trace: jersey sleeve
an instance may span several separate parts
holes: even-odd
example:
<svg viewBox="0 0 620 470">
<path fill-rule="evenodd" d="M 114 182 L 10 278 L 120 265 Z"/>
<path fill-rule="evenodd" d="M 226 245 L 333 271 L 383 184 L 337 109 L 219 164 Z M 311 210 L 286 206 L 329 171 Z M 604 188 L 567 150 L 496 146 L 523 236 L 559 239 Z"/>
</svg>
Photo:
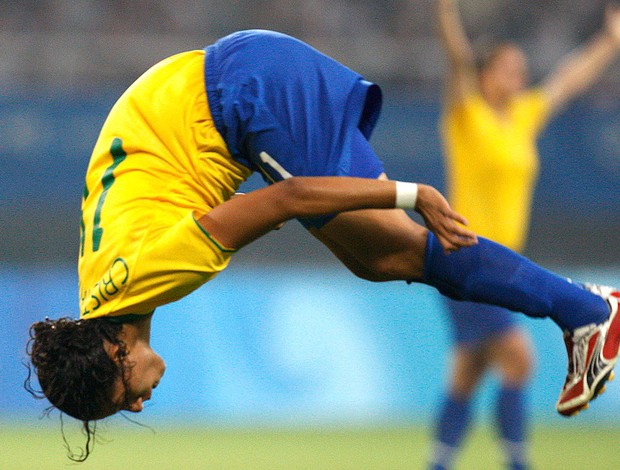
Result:
<svg viewBox="0 0 620 470">
<path fill-rule="evenodd" d="M 234 251 L 223 247 L 201 227 L 193 214 L 190 213 L 178 223 L 158 236 L 157 240 L 150 242 L 137 259 L 137 270 L 125 297 L 143 300 L 141 310 L 152 310 L 158 306 L 178 300 L 212 279 L 220 272 L 226 268 Z"/>
<path fill-rule="evenodd" d="M 210 280 L 227 267 L 231 256 L 235 251 L 222 246 L 201 227 L 193 213 L 189 212 L 185 217 L 171 227 L 150 234 L 137 255 L 132 258 L 117 258 L 108 272 L 90 293 L 90 299 L 83 306 L 82 316 L 88 318 L 103 316 L 117 317 L 129 314 L 149 314 L 157 307 L 180 299 Z"/>
</svg>

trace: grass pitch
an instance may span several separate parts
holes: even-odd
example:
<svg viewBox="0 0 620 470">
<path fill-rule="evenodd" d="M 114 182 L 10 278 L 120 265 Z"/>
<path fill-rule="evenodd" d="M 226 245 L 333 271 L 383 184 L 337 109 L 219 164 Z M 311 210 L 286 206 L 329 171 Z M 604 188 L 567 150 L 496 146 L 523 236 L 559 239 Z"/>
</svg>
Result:
<svg viewBox="0 0 620 470">
<path fill-rule="evenodd" d="M 422 427 L 351 428 L 283 430 L 264 428 L 244 429 L 188 427 L 162 427 L 154 431 L 125 424 L 121 430 L 109 427 L 101 433 L 105 441 L 97 444 L 89 460 L 82 464 L 71 463 L 67 458 L 58 426 L 44 426 L 38 430 L 0 425 L 0 469 L 7 470 L 101 469 L 152 470 L 202 470 L 391 470 L 424 469 L 430 444 L 428 430 Z M 615 469 L 620 459 L 620 427 L 579 427 L 571 425 L 559 427 L 535 427 L 532 432 L 531 451 L 534 468 L 549 470 Z M 500 450 L 491 429 L 477 428 L 469 437 L 457 463 L 456 470 L 473 469 L 503 469 Z M 67 435 L 72 443 L 81 444 L 83 440 L 79 434 Z"/>
</svg>

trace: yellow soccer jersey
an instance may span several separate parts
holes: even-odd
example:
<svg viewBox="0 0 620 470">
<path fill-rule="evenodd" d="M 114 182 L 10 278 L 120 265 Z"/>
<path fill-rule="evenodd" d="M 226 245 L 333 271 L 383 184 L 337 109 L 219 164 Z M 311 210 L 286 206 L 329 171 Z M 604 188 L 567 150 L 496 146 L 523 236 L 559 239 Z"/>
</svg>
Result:
<svg viewBox="0 0 620 470">
<path fill-rule="evenodd" d="M 78 268 L 81 318 L 151 313 L 158 306 L 179 299 L 212 278 L 227 266 L 231 252 L 217 243 L 196 223 L 198 218 L 230 197 L 251 171 L 233 160 L 214 124 L 208 106 L 204 82 L 205 51 L 198 50 L 179 54 L 157 64 L 140 77 L 121 97 L 111 110 L 97 141 L 88 167 L 82 205 L 81 242 Z"/>
<path fill-rule="evenodd" d="M 480 235 L 489 238 L 517 251 L 524 247 L 529 223 L 531 202 L 539 166 L 536 139 L 548 119 L 549 111 L 548 103 L 542 91 L 535 90 L 526 92 L 515 98 L 505 119 L 501 119 L 492 110 L 480 94 L 473 94 L 461 102 L 451 105 L 444 112 L 442 127 L 446 158 L 447 192 L 453 208 L 468 219 L 470 228 Z"/>
</svg>

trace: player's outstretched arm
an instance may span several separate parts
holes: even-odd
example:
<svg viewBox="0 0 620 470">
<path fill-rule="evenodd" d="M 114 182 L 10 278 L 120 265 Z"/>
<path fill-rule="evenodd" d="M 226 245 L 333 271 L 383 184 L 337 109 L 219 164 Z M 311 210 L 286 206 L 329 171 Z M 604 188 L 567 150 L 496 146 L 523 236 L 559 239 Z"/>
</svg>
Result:
<svg viewBox="0 0 620 470">
<path fill-rule="evenodd" d="M 469 40 L 463 27 L 456 0 L 436 0 L 436 6 L 438 27 L 441 43 L 447 58 L 449 68 L 447 78 L 447 86 L 448 98 L 458 100 L 463 96 L 477 87 L 474 54 Z"/>
<path fill-rule="evenodd" d="M 589 88 L 598 79 L 601 74 L 616 56 L 620 50 L 620 6 L 609 4 L 605 12 L 605 24 L 601 31 L 592 38 L 584 45 L 571 53 L 562 60 L 556 69 L 547 79 L 543 85 L 545 92 L 549 98 L 552 112 L 556 111 L 569 101 Z"/>
<path fill-rule="evenodd" d="M 294 218 L 310 218 L 332 213 L 363 209 L 388 209 L 397 207 L 417 210 L 428 224 L 428 228 L 435 232 L 445 249 L 450 251 L 476 243 L 475 235 L 460 225 L 466 221 L 451 210 L 445 199 L 437 190 L 426 185 L 417 185 L 417 194 L 409 192 L 414 186 L 409 184 L 403 185 L 394 181 L 343 177 L 293 177 L 225 202 L 200 218 L 198 223 L 224 246 L 234 249 L 241 248 L 277 227 L 281 223 Z"/>
</svg>

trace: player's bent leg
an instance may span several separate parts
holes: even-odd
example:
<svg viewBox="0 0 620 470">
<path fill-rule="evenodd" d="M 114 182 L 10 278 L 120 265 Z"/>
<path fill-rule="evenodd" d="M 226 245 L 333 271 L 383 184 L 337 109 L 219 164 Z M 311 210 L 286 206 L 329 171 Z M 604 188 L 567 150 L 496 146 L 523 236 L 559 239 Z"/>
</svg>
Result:
<svg viewBox="0 0 620 470">
<path fill-rule="evenodd" d="M 559 413 L 569 416 L 586 407 L 591 400 L 604 390 L 603 385 L 611 378 L 620 347 L 620 320 L 617 316 L 619 291 L 611 289 L 602 290 L 592 287 L 586 290 L 538 266 L 525 258 L 490 241 L 481 238 L 478 245 L 446 255 L 434 236 L 399 210 L 365 210 L 341 213 L 320 229 L 311 229 L 312 233 L 323 242 L 356 274 L 373 281 L 405 280 L 422 280 L 454 298 L 494 304 L 535 317 L 549 317 L 568 333 L 569 372 L 556 406 Z"/>
<path fill-rule="evenodd" d="M 341 213 L 320 229 L 314 228 L 308 229 L 312 234 L 332 251 L 345 266 L 358 277 L 375 282 L 398 280 L 410 280 L 422 278 L 424 270 L 424 256 L 428 230 L 416 223 L 403 210 L 395 209 L 393 210 L 364 210 Z"/>
<path fill-rule="evenodd" d="M 620 349 L 620 315 L 618 315 L 618 306 L 620 299 L 620 292 L 616 289 L 609 287 L 593 285 L 586 285 L 586 289 L 598 295 L 607 302 L 610 312 L 609 318 L 603 323 L 586 325 L 576 329 L 572 332 L 565 332 L 564 338 L 569 361 L 568 372 L 564 386 L 559 396 L 556 406 L 557 411 L 564 416 L 571 416 L 588 407 L 590 401 L 594 399 L 604 391 L 606 382 L 613 379 L 613 368 L 617 362 Z"/>
</svg>

